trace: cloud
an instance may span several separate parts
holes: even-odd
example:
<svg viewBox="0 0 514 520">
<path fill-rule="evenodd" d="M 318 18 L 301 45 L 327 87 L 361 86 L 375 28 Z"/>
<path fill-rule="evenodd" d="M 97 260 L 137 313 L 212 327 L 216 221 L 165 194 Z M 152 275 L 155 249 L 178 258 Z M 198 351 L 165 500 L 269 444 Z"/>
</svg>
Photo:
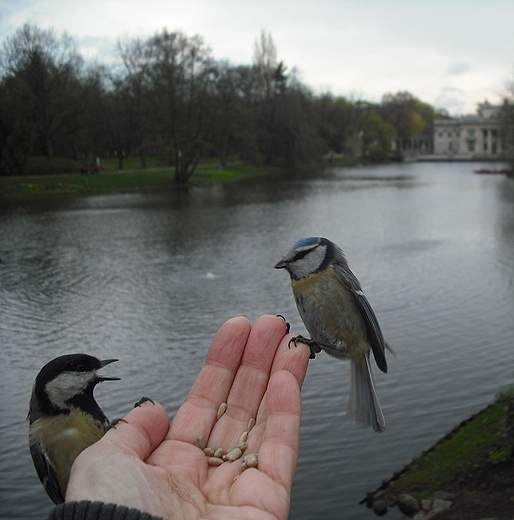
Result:
<svg viewBox="0 0 514 520">
<path fill-rule="evenodd" d="M 465 93 L 464 91 L 458 88 L 452 87 L 443 87 L 438 95 L 435 99 L 434 103 L 437 108 L 442 108 L 453 114 L 462 114 L 465 107 L 466 106 Z"/>
<path fill-rule="evenodd" d="M 116 43 L 111 38 L 104 36 L 100 37 L 90 36 L 83 36 L 74 38 L 81 53 L 84 58 L 89 59 L 97 60 L 103 63 L 110 63 L 116 58 L 117 52 Z"/>
<path fill-rule="evenodd" d="M 456 62 L 449 67 L 447 71 L 448 76 L 449 75 L 460 75 L 465 73 L 471 69 L 471 65 L 469 63 L 463 62 Z"/>
<path fill-rule="evenodd" d="M 309 0 L 215 0 L 144 0 L 22 0 L 0 0 L 0 38 L 11 34 L 26 22 L 38 25 L 42 29 L 54 28 L 58 33 L 65 30 L 76 40 L 80 51 L 86 59 L 110 62 L 116 58 L 115 45 L 119 37 L 148 37 L 166 27 L 171 31 L 179 30 L 190 36 L 197 34 L 203 36 L 216 59 L 225 59 L 233 63 L 251 64 L 255 40 L 263 29 L 271 32 L 280 59 L 290 68 L 297 67 L 303 81 L 316 92 L 330 90 L 336 95 L 354 95 L 378 103 L 385 92 L 409 91 L 417 97 L 440 108 L 448 108 L 451 113 L 473 113 L 477 102 L 492 98 L 512 76 L 512 52 L 513 36 L 511 20 L 514 16 L 514 2 L 502 0 L 484 2 L 454 1 L 415 2 L 364 0 L 321 0 L 315 5 Z M 455 20 L 465 16 L 465 23 L 456 24 Z"/>
</svg>

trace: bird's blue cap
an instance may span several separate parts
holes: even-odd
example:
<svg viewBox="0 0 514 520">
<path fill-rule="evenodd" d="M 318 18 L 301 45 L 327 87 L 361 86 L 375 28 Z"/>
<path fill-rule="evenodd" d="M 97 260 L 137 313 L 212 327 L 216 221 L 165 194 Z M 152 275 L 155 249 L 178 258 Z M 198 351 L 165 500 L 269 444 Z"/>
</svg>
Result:
<svg viewBox="0 0 514 520">
<path fill-rule="evenodd" d="M 287 246 L 296 249 L 302 248 L 300 249 L 312 247 L 316 245 L 320 242 L 320 238 L 318 237 L 305 237 L 303 238 L 297 239 L 291 242 L 291 243 Z"/>
</svg>

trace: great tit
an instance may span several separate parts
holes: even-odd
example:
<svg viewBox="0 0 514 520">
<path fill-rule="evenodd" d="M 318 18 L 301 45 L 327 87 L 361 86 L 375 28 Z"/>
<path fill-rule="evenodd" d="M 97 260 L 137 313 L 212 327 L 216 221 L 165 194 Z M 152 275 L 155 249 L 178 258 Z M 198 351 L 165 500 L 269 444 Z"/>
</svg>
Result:
<svg viewBox="0 0 514 520">
<path fill-rule="evenodd" d="M 316 237 L 296 239 L 282 250 L 282 258 L 274 267 L 278 269 L 285 268 L 290 274 L 293 292 L 299 313 L 311 338 L 296 337 L 291 341 L 307 343 L 311 350 L 311 358 L 322 349 L 330 355 L 343 360 L 351 360 L 351 381 L 348 408 L 348 414 L 365 426 L 372 426 L 375 431 L 382 432 L 385 428 L 385 421 L 375 389 L 369 359 L 371 350 L 379 369 L 387 373 L 387 362 L 385 356 L 386 343 L 375 315 L 367 299 L 363 294 L 360 283 L 350 269 L 343 251 L 335 244 L 326 238 Z"/>
<path fill-rule="evenodd" d="M 84 354 L 70 354 L 58 357 L 47 363 L 36 377 L 31 396 L 28 415 L 29 425 L 29 442 L 31 455 L 38 475 L 46 491 L 54 503 L 58 504 L 64 502 L 65 495 L 72 464 L 80 452 L 100 439 L 111 424 L 95 400 L 93 394 L 94 386 L 103 381 L 119 380 L 118 377 L 98 376 L 97 371 L 118 359 L 100 360 L 92 356 Z"/>
</svg>

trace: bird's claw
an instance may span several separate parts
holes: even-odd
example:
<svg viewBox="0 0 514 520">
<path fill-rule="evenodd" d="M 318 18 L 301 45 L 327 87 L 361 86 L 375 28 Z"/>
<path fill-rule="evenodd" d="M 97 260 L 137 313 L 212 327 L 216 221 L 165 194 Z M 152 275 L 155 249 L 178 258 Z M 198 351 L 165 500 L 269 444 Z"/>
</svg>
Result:
<svg viewBox="0 0 514 520">
<path fill-rule="evenodd" d="M 117 419 L 110 422 L 105 431 L 107 431 L 106 432 L 113 428 L 116 429 L 116 426 L 121 422 L 128 423 L 126 420 L 122 419 Z M 155 405 L 155 402 L 151 399 L 147 397 L 142 397 L 140 400 L 135 403 L 134 404 L 134 408 L 140 407 L 144 402 L 150 402 Z"/>
<path fill-rule="evenodd" d="M 285 323 L 286 327 L 286 333 L 287 335 L 290 331 L 290 325 L 287 321 L 285 317 L 283 315 L 277 314 L 276 317 L 279 317 L 283 319 Z"/>
<path fill-rule="evenodd" d="M 155 402 L 151 399 L 147 397 L 143 396 L 140 400 L 135 403 L 134 404 L 134 408 L 140 407 L 143 403 L 148 402 L 152 402 L 150 403 L 155 404 Z"/>
<path fill-rule="evenodd" d="M 297 345 L 297 343 L 302 343 L 307 344 L 310 350 L 310 354 L 309 359 L 315 359 L 316 353 L 320 351 L 319 347 L 316 341 L 309 338 L 306 338 L 300 335 L 299 335 L 290 339 L 288 343 L 288 347 L 291 348 L 291 344 L 294 344 L 295 348 Z"/>
<path fill-rule="evenodd" d="M 116 429 L 116 426 L 121 422 L 128 423 L 126 420 L 122 419 L 115 419 L 107 426 L 105 431 L 107 432 L 108 431 L 111 429 Z"/>
</svg>

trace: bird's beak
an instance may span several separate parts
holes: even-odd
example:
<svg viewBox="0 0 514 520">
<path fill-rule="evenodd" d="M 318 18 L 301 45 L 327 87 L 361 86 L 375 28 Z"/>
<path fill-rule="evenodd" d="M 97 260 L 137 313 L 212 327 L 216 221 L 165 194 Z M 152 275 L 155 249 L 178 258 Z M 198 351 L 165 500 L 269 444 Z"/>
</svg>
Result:
<svg viewBox="0 0 514 520">
<path fill-rule="evenodd" d="M 97 379 L 100 381 L 109 381 L 120 380 L 120 378 L 118 377 L 102 376 L 98 376 L 97 374 Z M 103 368 L 107 365 L 114 362 L 118 361 L 118 359 L 108 359 L 106 360 L 101 360 L 101 367 L 99 368 Z"/>
<path fill-rule="evenodd" d="M 279 269 L 286 268 L 287 264 L 287 262 L 283 260 L 280 260 L 274 267 L 275 269 Z"/>
</svg>

